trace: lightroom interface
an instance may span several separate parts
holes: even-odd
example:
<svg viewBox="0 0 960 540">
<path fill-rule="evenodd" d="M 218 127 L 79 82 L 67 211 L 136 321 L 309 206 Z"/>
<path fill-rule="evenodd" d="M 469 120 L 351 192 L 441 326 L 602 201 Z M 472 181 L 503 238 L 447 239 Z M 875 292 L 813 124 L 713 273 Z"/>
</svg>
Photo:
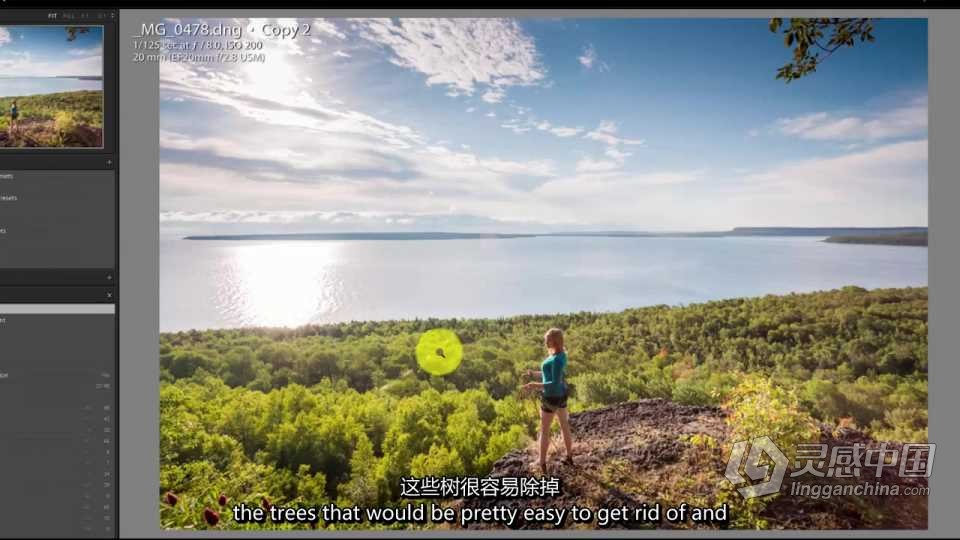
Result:
<svg viewBox="0 0 960 540">
<path fill-rule="evenodd" d="M 853 535 L 939 536 L 952 530 L 956 422 L 951 411 L 955 325 L 949 218 L 960 98 L 957 16 L 917 1 L 891 6 L 754 6 L 750 9 L 474 10 L 319 9 L 309 6 L 51 8 L 9 1 L 0 12 L 0 537 L 17 537 L 532 536 L 726 536 Z"/>
</svg>

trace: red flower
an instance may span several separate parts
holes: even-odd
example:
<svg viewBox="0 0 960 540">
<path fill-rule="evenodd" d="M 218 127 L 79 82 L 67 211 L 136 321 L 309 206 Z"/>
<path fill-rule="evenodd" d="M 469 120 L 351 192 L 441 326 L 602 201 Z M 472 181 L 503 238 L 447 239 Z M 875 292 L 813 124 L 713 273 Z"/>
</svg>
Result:
<svg viewBox="0 0 960 540">
<path fill-rule="evenodd" d="M 218 502 L 221 507 L 226 506 L 228 501 L 228 499 L 225 494 L 220 494 L 218 498 Z"/>
<path fill-rule="evenodd" d="M 220 518 L 219 514 L 215 511 L 208 507 L 204 509 L 203 514 L 204 519 L 208 525 L 212 527 L 218 525 Z"/>
<path fill-rule="evenodd" d="M 178 498 L 172 491 L 168 491 L 164 497 L 164 501 L 171 506 L 175 506 L 178 502 Z"/>
</svg>

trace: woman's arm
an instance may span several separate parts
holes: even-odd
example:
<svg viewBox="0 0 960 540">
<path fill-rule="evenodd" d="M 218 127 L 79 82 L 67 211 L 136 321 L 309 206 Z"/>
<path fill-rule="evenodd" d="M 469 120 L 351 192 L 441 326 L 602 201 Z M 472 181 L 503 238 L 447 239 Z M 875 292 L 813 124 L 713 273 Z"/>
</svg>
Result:
<svg viewBox="0 0 960 540">
<path fill-rule="evenodd" d="M 544 365 L 543 373 L 542 371 L 543 378 L 542 382 L 529 382 L 522 387 L 527 390 L 534 389 L 542 390 L 547 384 L 553 384 L 555 377 L 555 367 L 554 369 L 555 362 L 548 359 Z"/>
</svg>

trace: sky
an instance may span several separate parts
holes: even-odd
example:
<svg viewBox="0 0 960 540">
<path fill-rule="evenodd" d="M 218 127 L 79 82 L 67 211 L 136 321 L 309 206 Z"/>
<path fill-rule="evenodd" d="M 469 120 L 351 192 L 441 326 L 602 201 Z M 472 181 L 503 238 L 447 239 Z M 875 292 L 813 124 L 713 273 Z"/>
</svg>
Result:
<svg viewBox="0 0 960 540">
<path fill-rule="evenodd" d="M 67 33 L 64 26 L 0 26 L 0 78 L 19 77 L 46 77 L 69 76 L 103 77 L 103 44 L 102 27 L 92 25 L 87 33 L 78 33 L 73 41 L 67 41 Z"/>
<path fill-rule="evenodd" d="M 164 62 L 160 64 L 160 230 L 190 232 L 457 231 L 522 232 L 577 230 L 630 230 L 663 231 L 722 230 L 737 226 L 922 226 L 927 224 L 927 26 L 925 20 L 876 20 L 876 42 L 837 51 L 810 76 L 789 84 L 775 78 L 776 69 L 791 59 L 781 36 L 770 33 L 766 19 L 244 19 L 218 22 L 243 25 L 246 39 L 263 40 L 265 61 L 241 63 Z M 296 39 L 262 38 L 264 24 L 302 28 Z"/>
</svg>

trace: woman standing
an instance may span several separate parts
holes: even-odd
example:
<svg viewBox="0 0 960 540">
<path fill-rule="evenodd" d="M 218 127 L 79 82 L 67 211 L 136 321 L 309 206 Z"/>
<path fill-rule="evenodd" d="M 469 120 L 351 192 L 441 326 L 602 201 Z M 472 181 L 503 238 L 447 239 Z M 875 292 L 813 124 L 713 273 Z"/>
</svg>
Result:
<svg viewBox="0 0 960 540">
<path fill-rule="evenodd" d="M 13 99 L 9 112 L 10 116 L 9 129 L 11 135 L 16 131 L 19 115 L 19 111 L 17 101 Z"/>
<path fill-rule="evenodd" d="M 549 448 L 551 424 L 555 415 L 559 421 L 566 451 L 565 463 L 573 465 L 572 439 L 567 408 L 568 387 L 564 377 L 568 359 L 564 346 L 563 332 L 558 328 L 552 328 L 544 335 L 544 343 L 549 355 L 541 364 L 540 369 L 527 371 L 529 376 L 539 376 L 542 382 L 530 382 L 522 386 L 527 391 L 537 389 L 541 391 L 539 449 L 539 464 L 542 475 L 547 475 L 547 456 Z"/>
</svg>

